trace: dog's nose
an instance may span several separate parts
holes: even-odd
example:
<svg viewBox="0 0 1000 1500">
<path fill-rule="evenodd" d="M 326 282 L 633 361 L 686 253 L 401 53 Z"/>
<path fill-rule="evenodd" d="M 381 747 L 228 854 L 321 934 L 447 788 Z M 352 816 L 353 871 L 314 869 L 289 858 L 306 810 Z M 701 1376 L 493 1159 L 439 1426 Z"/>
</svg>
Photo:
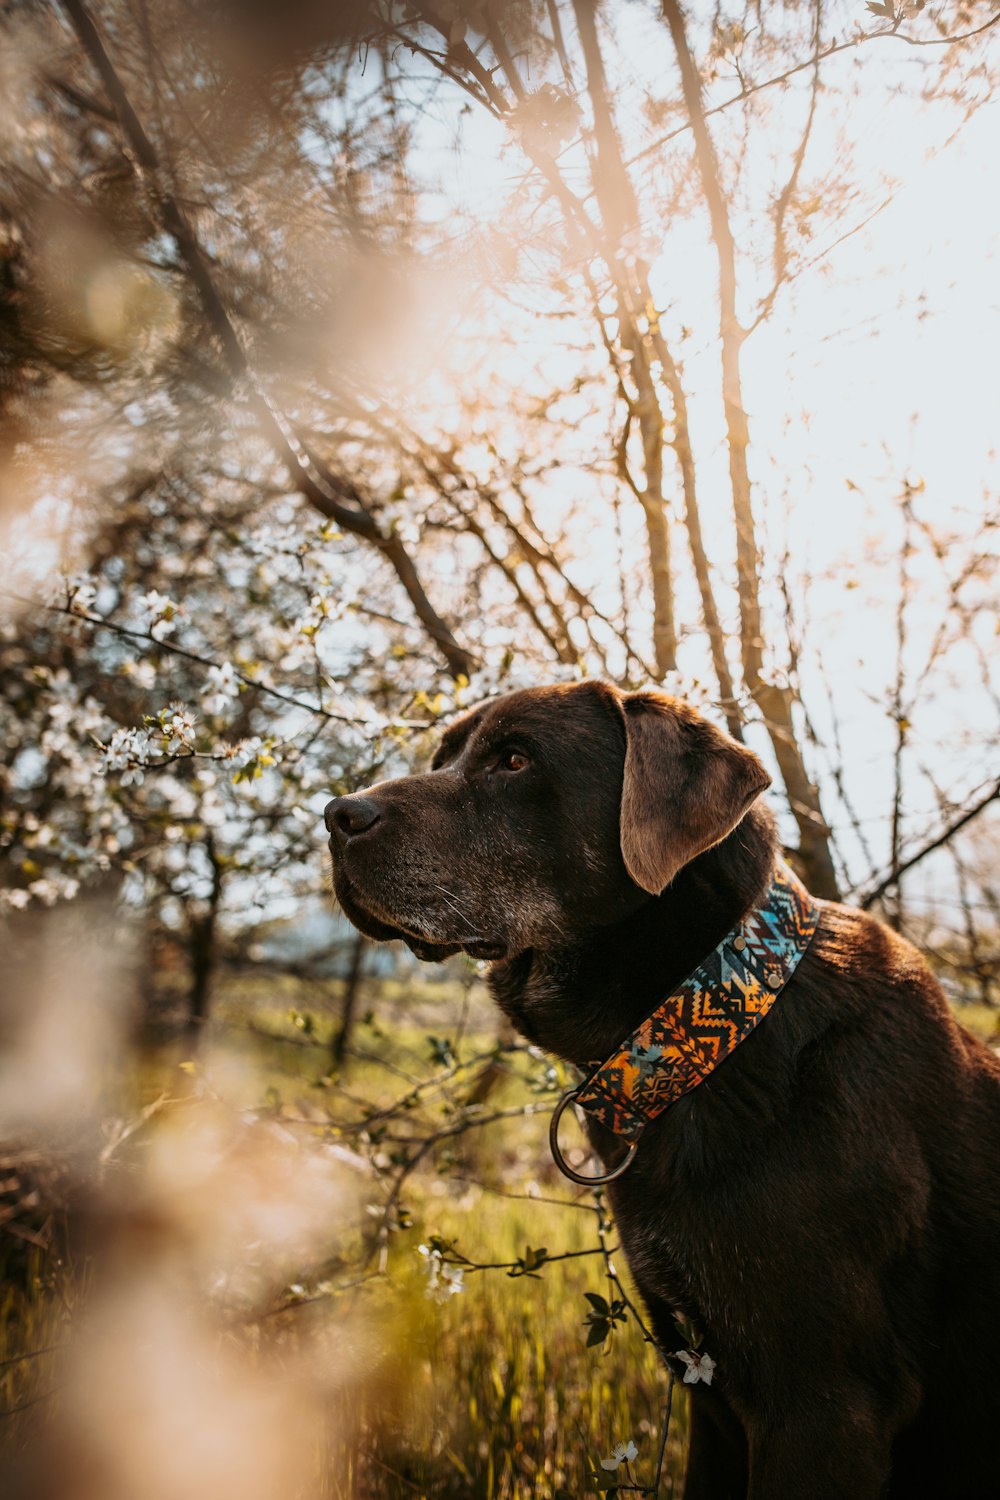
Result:
<svg viewBox="0 0 1000 1500">
<path fill-rule="evenodd" d="M 329 832 L 345 843 L 351 838 L 371 828 L 381 818 L 381 810 L 375 800 L 355 794 L 336 798 L 327 805 L 324 812 L 324 821 Z"/>
</svg>

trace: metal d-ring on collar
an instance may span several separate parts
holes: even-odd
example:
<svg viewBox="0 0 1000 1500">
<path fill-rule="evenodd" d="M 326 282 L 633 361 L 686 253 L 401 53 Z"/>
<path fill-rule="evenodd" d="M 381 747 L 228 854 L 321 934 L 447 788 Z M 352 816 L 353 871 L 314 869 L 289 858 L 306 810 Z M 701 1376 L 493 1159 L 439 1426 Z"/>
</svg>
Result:
<svg viewBox="0 0 1000 1500">
<path fill-rule="evenodd" d="M 642 1129 L 674 1102 L 707 1079 L 769 1012 L 809 946 L 819 923 L 821 908 L 786 864 L 777 862 L 765 898 L 734 927 L 710 955 L 669 994 L 607 1060 L 588 1066 L 589 1076 L 560 1099 L 550 1125 L 550 1147 L 557 1166 L 571 1180 L 582 1185 L 603 1185 L 621 1176 L 632 1163 Z M 568 1166 L 558 1145 L 557 1132 L 562 1114 L 571 1101 L 630 1146 L 619 1166 L 601 1176 L 585 1177 Z"/>
<path fill-rule="evenodd" d="M 592 1176 L 586 1176 L 579 1173 L 569 1165 L 562 1154 L 558 1139 L 558 1128 L 563 1113 L 568 1105 L 575 1100 L 577 1095 L 583 1087 L 583 1082 L 565 1093 L 556 1106 L 551 1119 L 549 1130 L 549 1140 L 551 1153 L 558 1168 L 567 1178 L 582 1186 L 602 1186 L 620 1177 L 631 1164 L 638 1148 L 638 1140 L 632 1141 L 623 1160 L 613 1169 L 603 1174 Z"/>
</svg>

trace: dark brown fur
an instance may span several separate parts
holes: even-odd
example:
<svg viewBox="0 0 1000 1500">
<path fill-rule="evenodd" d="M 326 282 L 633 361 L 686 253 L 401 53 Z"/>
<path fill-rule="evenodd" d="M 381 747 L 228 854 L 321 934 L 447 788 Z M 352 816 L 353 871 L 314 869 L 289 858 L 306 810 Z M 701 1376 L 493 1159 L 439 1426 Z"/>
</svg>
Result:
<svg viewBox="0 0 1000 1500">
<path fill-rule="evenodd" d="M 698 1323 L 717 1368 L 713 1386 L 693 1386 L 689 1500 L 999 1500 L 1000 1476 L 1000 1060 L 956 1025 L 935 980 L 914 948 L 860 911 L 828 903 L 813 943 L 768 1018 L 715 1074 L 646 1128 L 633 1166 L 609 1191 L 629 1263 L 661 1341 L 675 1349 L 674 1309 Z M 686 706 L 654 694 L 624 695 L 603 683 L 516 693 L 473 711 L 448 729 L 431 773 L 384 784 L 328 807 L 336 890 L 349 917 L 373 938 L 403 937 L 422 957 L 440 957 L 459 948 L 494 960 L 489 982 L 499 1005 L 531 1041 L 579 1064 L 607 1056 L 761 896 L 776 851 L 773 819 L 754 799 L 768 779 L 758 761 Z M 621 1146 L 593 1127 L 596 1147 L 614 1161 Z"/>
</svg>

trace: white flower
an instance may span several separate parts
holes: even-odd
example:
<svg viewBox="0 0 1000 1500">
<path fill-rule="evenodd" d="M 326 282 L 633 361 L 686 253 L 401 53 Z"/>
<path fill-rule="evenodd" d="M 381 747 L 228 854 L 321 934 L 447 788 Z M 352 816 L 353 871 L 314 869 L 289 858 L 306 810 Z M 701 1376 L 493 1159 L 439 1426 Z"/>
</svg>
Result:
<svg viewBox="0 0 1000 1500">
<path fill-rule="evenodd" d="M 206 675 L 206 695 L 204 699 L 204 708 L 206 713 L 213 715 L 224 713 L 232 700 L 236 698 L 239 692 L 240 683 L 236 669 L 231 662 L 227 661 L 218 666 L 211 666 Z"/>
<path fill-rule="evenodd" d="M 126 662 L 122 668 L 123 675 L 127 676 L 141 688 L 148 690 L 155 686 L 156 671 L 152 663 L 145 659 L 135 662 Z"/>
<path fill-rule="evenodd" d="M 716 1365 L 709 1355 L 705 1354 L 699 1355 L 695 1352 L 688 1350 L 675 1351 L 675 1357 L 679 1359 L 687 1366 L 683 1379 L 683 1383 L 694 1384 L 700 1381 L 710 1386 Z"/>
<path fill-rule="evenodd" d="M 12 888 L 0 894 L 0 899 L 3 905 L 13 910 L 23 909 L 30 903 L 30 896 L 28 890 L 17 888 Z"/>
<path fill-rule="evenodd" d="M 226 813 L 224 805 L 217 791 L 211 788 L 202 795 L 201 810 L 201 820 L 207 828 L 220 828 L 225 821 Z"/>
<path fill-rule="evenodd" d="M 631 1439 L 626 1443 L 619 1443 L 614 1446 L 611 1458 L 601 1460 L 601 1468 L 609 1472 L 615 1472 L 621 1464 L 630 1462 L 638 1456 L 638 1450 Z"/>
<path fill-rule="evenodd" d="M 122 770 L 134 772 L 136 768 L 148 764 L 150 759 L 150 737 L 147 729 L 125 729 L 121 728 L 114 731 L 110 741 L 104 748 L 104 771 Z M 136 779 L 134 775 L 130 779 Z"/>
<path fill-rule="evenodd" d="M 76 714 L 76 706 L 69 702 L 58 699 L 48 705 L 48 713 L 50 725 L 56 730 L 67 730 L 74 721 Z"/>
<path fill-rule="evenodd" d="M 252 736 L 227 749 L 226 758 L 239 768 L 244 768 L 257 759 L 263 747 L 262 739 L 258 736 Z"/>
<path fill-rule="evenodd" d="M 157 793 L 169 810 L 170 816 L 176 821 L 190 821 L 198 816 L 198 800 L 191 788 L 171 775 L 164 775 L 157 781 Z"/>
<path fill-rule="evenodd" d="M 42 878 L 30 883 L 28 889 L 31 895 L 42 901 L 45 906 L 53 906 L 60 895 L 60 888 L 54 880 Z"/>
<path fill-rule="evenodd" d="M 97 589 L 91 581 L 85 578 L 70 580 L 70 608 L 74 613 L 87 614 L 92 610 L 97 596 Z"/>
<path fill-rule="evenodd" d="M 180 607 L 168 597 L 155 590 L 151 590 L 143 596 L 140 602 L 150 618 L 149 632 L 155 640 L 160 640 L 173 632 L 176 626 L 176 617 Z"/>
<path fill-rule="evenodd" d="M 176 607 L 171 599 L 156 590 L 149 590 L 140 600 L 141 606 L 152 616 L 166 612 L 167 610 L 174 611 Z"/>
<path fill-rule="evenodd" d="M 459 1294 L 464 1291 L 464 1271 L 462 1267 L 444 1263 L 441 1270 L 441 1286 L 438 1293 L 438 1300 L 443 1300 L 450 1296 Z"/>
<path fill-rule="evenodd" d="M 455 1266 L 445 1262 L 439 1249 L 431 1249 L 425 1245 L 420 1245 L 417 1252 L 425 1258 L 428 1281 L 425 1295 L 440 1304 L 451 1296 L 459 1294 L 464 1291 L 464 1269 L 460 1266 Z"/>
<path fill-rule="evenodd" d="M 189 747 L 194 733 L 195 719 L 192 713 L 182 705 L 173 704 L 161 716 L 161 723 L 164 736 L 167 742 L 166 749 L 168 753 L 173 753 L 182 748 Z"/>
</svg>

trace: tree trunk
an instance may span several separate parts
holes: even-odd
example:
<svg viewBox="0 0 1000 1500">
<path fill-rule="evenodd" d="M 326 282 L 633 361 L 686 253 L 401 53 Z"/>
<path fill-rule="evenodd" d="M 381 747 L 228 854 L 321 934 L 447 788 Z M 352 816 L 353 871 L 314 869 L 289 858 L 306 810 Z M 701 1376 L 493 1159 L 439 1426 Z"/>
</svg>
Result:
<svg viewBox="0 0 1000 1500">
<path fill-rule="evenodd" d="M 197 1036 L 202 1030 L 207 1017 L 212 978 L 216 959 L 216 930 L 223 883 L 222 865 L 217 856 L 213 837 L 210 833 L 206 839 L 206 850 L 212 869 L 212 885 L 206 910 L 191 920 L 189 934 L 189 949 L 191 973 L 187 1025 L 187 1029 Z"/>
<path fill-rule="evenodd" d="M 331 1063 L 336 1070 L 342 1067 L 351 1041 L 363 975 L 366 939 L 359 933 L 352 939 L 349 962 L 341 1008 L 340 1023 L 332 1041 L 331 1052 Z"/>
<path fill-rule="evenodd" d="M 801 856 L 808 884 L 821 898 L 838 899 L 839 892 L 830 844 L 830 831 L 822 812 L 818 789 L 808 776 L 792 717 L 793 690 L 764 680 L 757 554 L 748 464 L 749 428 L 742 390 L 740 358 L 745 332 L 737 316 L 735 246 L 715 148 L 704 114 L 700 76 L 688 45 L 683 11 L 676 0 L 661 0 L 662 10 L 673 41 L 680 71 L 685 106 L 694 141 L 695 156 L 719 267 L 720 336 L 722 357 L 722 390 L 728 442 L 730 476 L 737 545 L 737 564 L 741 622 L 741 650 L 745 688 L 760 707 L 799 832 Z"/>
<path fill-rule="evenodd" d="M 607 247 L 604 252 L 610 271 L 618 286 L 619 340 L 632 356 L 631 369 L 636 388 L 635 413 L 638 417 L 643 447 L 645 485 L 639 495 L 646 523 L 653 601 L 654 657 L 659 678 L 676 669 L 676 644 L 669 520 L 662 484 L 664 419 L 651 368 L 647 341 L 639 326 L 637 311 L 645 312 L 645 303 L 637 299 L 637 277 L 627 270 L 622 251 L 624 236 L 638 222 L 638 203 L 622 157 L 617 130 L 608 97 L 606 78 L 596 30 L 594 0 L 574 0 L 574 7 L 587 73 L 587 87 L 593 112 L 596 155 L 592 172 Z"/>
<path fill-rule="evenodd" d="M 691 443 L 686 395 L 680 371 L 657 320 L 651 330 L 652 344 L 672 400 L 674 416 L 674 436 L 671 444 L 679 465 L 685 504 L 685 525 L 702 608 L 702 612 L 722 707 L 730 734 L 739 741 L 743 740 L 741 714 L 725 651 L 725 639 L 714 594 L 701 528 L 693 451 Z"/>
</svg>

